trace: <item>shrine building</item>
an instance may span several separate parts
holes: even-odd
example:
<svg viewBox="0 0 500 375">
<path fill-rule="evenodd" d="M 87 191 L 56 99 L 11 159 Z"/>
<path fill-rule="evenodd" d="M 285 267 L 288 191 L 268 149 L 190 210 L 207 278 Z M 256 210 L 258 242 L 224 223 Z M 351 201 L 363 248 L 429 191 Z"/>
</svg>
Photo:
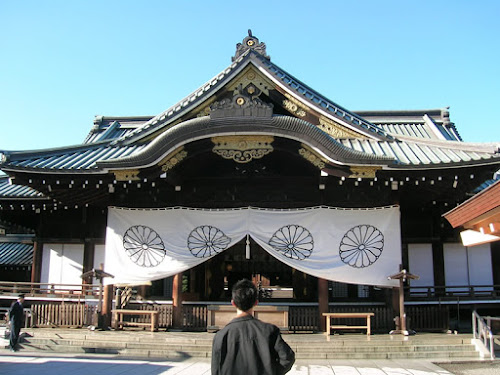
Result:
<svg viewBox="0 0 500 375">
<path fill-rule="evenodd" d="M 332 101 L 272 62 L 264 44 L 250 32 L 237 46 L 229 66 L 192 93 L 156 116 L 96 116 L 86 138 L 80 145 L 31 151 L 0 149 L 0 249 L 0 297 L 11 297 L 1 283 L 31 283 L 52 291 L 43 298 L 27 295 L 33 304 L 47 304 L 62 298 L 56 290 L 70 284 L 84 295 L 86 285 L 98 282 L 82 275 L 98 268 L 114 276 L 103 279 L 108 297 L 127 292 L 126 305 L 170 312 L 159 322 L 162 326 L 198 330 L 210 327 L 210 311 L 229 303 L 231 286 L 241 278 L 251 279 L 259 286 L 261 305 L 288 311 L 286 329 L 293 331 L 320 329 L 319 313 L 327 311 L 375 311 L 374 332 L 394 329 L 399 283 L 389 277 L 403 269 L 420 278 L 406 282 L 405 293 L 409 327 L 418 330 L 442 330 L 467 328 L 471 310 L 498 311 L 496 296 L 500 282 L 500 242 L 494 240 L 464 245 L 460 236 L 462 223 L 452 226 L 443 215 L 493 183 L 500 168 L 500 141 L 480 144 L 463 141 L 446 108 L 416 110 L 352 111 Z"/>
</svg>

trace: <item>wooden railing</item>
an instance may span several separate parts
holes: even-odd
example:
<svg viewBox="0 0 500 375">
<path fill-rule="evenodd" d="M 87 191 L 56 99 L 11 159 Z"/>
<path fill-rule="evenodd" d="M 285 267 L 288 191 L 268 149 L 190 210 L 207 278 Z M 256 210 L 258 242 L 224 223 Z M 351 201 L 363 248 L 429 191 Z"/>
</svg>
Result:
<svg viewBox="0 0 500 375">
<path fill-rule="evenodd" d="M 95 324 L 94 319 L 97 307 L 97 305 L 93 305 L 82 303 L 67 302 L 63 303 L 49 301 L 45 302 L 35 303 L 31 304 L 31 316 L 32 326 L 37 327 L 83 327 Z"/>
<path fill-rule="evenodd" d="M 454 300 L 466 298 L 473 299 L 496 299 L 500 294 L 500 285 L 458 285 L 454 286 L 409 286 L 405 287 L 405 298 L 408 300 L 419 300 L 423 299 L 428 300 Z"/>
<path fill-rule="evenodd" d="M 96 324 L 96 317 L 97 303 L 86 303 L 82 300 L 81 302 L 42 301 L 30 303 L 30 316 L 29 325 L 37 327 L 84 327 Z M 449 306 L 426 305 L 428 306 L 407 306 L 406 310 L 409 328 L 418 332 L 433 331 L 445 331 L 449 329 Z M 394 318 L 396 314 L 391 307 L 381 306 L 331 306 L 329 312 L 351 313 L 367 311 L 375 313 L 372 319 L 372 332 L 377 333 L 387 333 L 395 328 Z M 295 305 L 289 305 L 289 328 L 291 332 L 319 332 L 319 313 L 318 306 L 314 304 Z M 183 317 L 182 329 L 189 331 L 205 331 L 207 327 L 207 304 L 184 304 L 182 309 Z M 127 307 L 131 309 L 159 311 L 158 319 L 159 329 L 167 329 L 172 327 L 173 308 L 171 303 L 139 302 L 132 302 Z M 130 321 L 139 323 L 146 322 L 144 317 L 129 317 Z M 353 324 L 353 322 L 346 321 L 346 324 Z"/>
<path fill-rule="evenodd" d="M 427 305 L 423 306 L 406 306 L 405 309 L 407 317 L 407 327 L 412 330 L 417 331 L 424 331 L 428 332 L 432 331 L 439 332 L 447 331 L 450 326 L 450 321 L 449 306 L 445 305 Z"/>
<path fill-rule="evenodd" d="M 183 329 L 193 331 L 205 331 L 207 328 L 207 319 L 208 315 L 207 310 L 207 304 L 185 304 L 182 306 L 183 320 Z"/>
<path fill-rule="evenodd" d="M 16 282 L 0 281 L 0 294 L 12 295 L 23 294 L 27 296 L 50 297 L 59 297 L 63 296 L 67 298 L 86 296 L 97 296 L 99 293 L 99 285 L 85 284 L 66 284 L 44 283 Z"/>
<path fill-rule="evenodd" d="M 289 307 L 289 325 L 290 331 L 295 332 L 303 332 L 307 331 L 316 332 L 319 330 L 319 310 L 317 305 L 294 305 Z"/>
</svg>

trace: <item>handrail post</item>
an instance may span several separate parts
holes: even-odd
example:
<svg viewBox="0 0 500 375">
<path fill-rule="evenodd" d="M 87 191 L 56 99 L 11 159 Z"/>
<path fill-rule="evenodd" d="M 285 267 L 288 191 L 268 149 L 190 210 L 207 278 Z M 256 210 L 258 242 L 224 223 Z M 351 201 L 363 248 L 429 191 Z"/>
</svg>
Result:
<svg viewBox="0 0 500 375">
<path fill-rule="evenodd" d="M 476 332 L 477 328 L 476 317 L 476 313 L 474 310 L 472 313 L 472 318 L 473 334 L 473 338 L 476 339 L 477 339 L 477 335 Z"/>
<path fill-rule="evenodd" d="M 489 336 L 490 346 L 489 345 L 490 351 L 490 357 L 493 361 L 495 359 L 494 344 L 493 336 L 490 328 L 489 332 Z"/>
<path fill-rule="evenodd" d="M 482 342 L 485 348 L 489 351 L 490 357 L 492 360 L 495 359 L 494 344 L 494 336 L 491 330 L 491 320 L 496 318 L 487 317 L 486 320 L 477 313 L 477 311 L 473 311 L 472 314 L 473 336 L 474 339 L 481 339 Z"/>
</svg>

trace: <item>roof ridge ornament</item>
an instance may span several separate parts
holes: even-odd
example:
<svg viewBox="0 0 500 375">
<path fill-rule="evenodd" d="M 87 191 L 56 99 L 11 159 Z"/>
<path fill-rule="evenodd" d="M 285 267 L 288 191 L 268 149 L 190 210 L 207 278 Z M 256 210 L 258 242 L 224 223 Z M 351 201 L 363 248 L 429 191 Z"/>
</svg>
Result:
<svg viewBox="0 0 500 375">
<path fill-rule="evenodd" d="M 234 57 L 232 57 L 232 63 L 250 49 L 258 53 L 264 57 L 269 61 L 271 57 L 266 54 L 266 47 L 265 43 L 259 41 L 259 39 L 253 36 L 250 28 L 248 31 L 248 36 L 244 38 L 243 43 L 237 43 L 236 48 L 236 53 Z"/>
</svg>

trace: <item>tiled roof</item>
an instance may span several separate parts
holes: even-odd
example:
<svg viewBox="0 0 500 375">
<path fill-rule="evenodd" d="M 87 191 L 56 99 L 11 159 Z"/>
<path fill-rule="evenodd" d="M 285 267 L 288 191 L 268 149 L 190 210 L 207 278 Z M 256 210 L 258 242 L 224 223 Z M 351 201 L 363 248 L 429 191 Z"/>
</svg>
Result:
<svg viewBox="0 0 500 375">
<path fill-rule="evenodd" d="M 454 124 L 450 121 L 448 108 L 440 108 L 438 109 L 416 110 L 369 111 L 355 111 L 361 116 L 372 123 L 380 127 L 397 138 L 399 136 L 406 136 L 424 139 L 429 139 L 459 141 L 462 140 Z"/>
<path fill-rule="evenodd" d="M 155 117 L 97 117 L 93 129 L 82 146 L 36 151 L 0 153 L 0 160 L 4 159 L 0 166 L 4 171 L 35 171 L 68 173 L 87 172 L 103 173 L 102 165 L 119 164 L 120 159 L 132 159 L 150 144 L 149 136 L 161 130 L 165 134 L 191 120 L 182 116 L 195 108 L 215 94 L 217 90 L 234 78 L 250 64 L 297 98 L 324 114 L 331 117 L 363 134 L 368 135 L 367 139 L 338 139 L 348 150 L 354 150 L 365 154 L 365 158 L 376 157 L 394 158 L 399 166 L 445 167 L 450 164 L 485 162 L 498 162 L 500 156 L 498 144 L 491 147 L 473 145 L 457 141 L 459 137 L 446 109 L 418 111 L 367 111 L 359 113 L 373 121 L 367 121 L 362 116 L 349 111 L 322 96 L 274 64 L 269 59 L 249 49 L 241 55 L 225 70 L 180 102 Z"/>
<path fill-rule="evenodd" d="M 28 266 L 32 265 L 33 261 L 33 245 L 29 244 L 14 242 L 0 242 L 0 266 Z"/>
<path fill-rule="evenodd" d="M 13 198 L 44 198 L 43 194 L 29 187 L 20 185 L 12 184 L 10 183 L 9 178 L 4 176 L 0 176 L 0 197 L 4 199 Z"/>
<path fill-rule="evenodd" d="M 94 125 L 84 141 L 85 144 L 120 138 L 125 136 L 141 126 L 152 118 L 153 116 L 118 117 L 117 117 L 97 116 L 94 120 Z"/>
<path fill-rule="evenodd" d="M 97 170 L 96 162 L 106 160 L 125 157 L 130 155 L 142 149 L 145 145 L 136 145 L 112 147 L 107 143 L 94 144 L 78 147 L 47 150 L 42 150 L 38 152 L 17 152 L 7 154 L 7 165 L 2 168 L 5 170 L 12 168 L 18 170 L 38 170 L 40 169 L 53 171 L 68 172 L 88 171 Z"/>
<path fill-rule="evenodd" d="M 408 166 L 415 167 L 445 167 L 450 164 L 485 162 L 498 162 L 500 158 L 499 148 L 500 144 L 473 144 L 455 141 L 416 139 L 412 137 L 399 136 L 397 141 L 387 141 L 370 139 L 337 139 L 341 144 L 349 149 L 365 153 L 367 157 L 391 157 L 395 159 L 400 167 Z M 101 172 L 99 161 L 103 165 L 115 160 L 128 159 L 140 154 L 147 144 L 113 145 L 107 141 L 94 144 L 64 149 L 65 148 L 35 152 L 14 152 L 9 154 L 6 163 L 1 167 L 5 170 L 39 170 L 61 172 Z M 24 189 L 16 186 L 8 187 L 4 186 L 4 189 Z M 34 191 L 30 193 L 36 195 Z"/>
<path fill-rule="evenodd" d="M 484 143 L 479 145 L 448 141 L 427 141 L 421 140 L 417 142 L 409 140 L 391 142 L 360 139 L 340 139 L 339 141 L 346 147 L 369 154 L 389 156 L 395 157 L 399 162 L 398 166 L 401 167 L 409 166 L 416 167 L 420 166 L 425 167 L 437 167 L 452 164 L 483 162 L 500 162 L 500 153 L 494 153 L 495 147 L 499 146 L 491 143 L 489 150 Z"/>
</svg>

